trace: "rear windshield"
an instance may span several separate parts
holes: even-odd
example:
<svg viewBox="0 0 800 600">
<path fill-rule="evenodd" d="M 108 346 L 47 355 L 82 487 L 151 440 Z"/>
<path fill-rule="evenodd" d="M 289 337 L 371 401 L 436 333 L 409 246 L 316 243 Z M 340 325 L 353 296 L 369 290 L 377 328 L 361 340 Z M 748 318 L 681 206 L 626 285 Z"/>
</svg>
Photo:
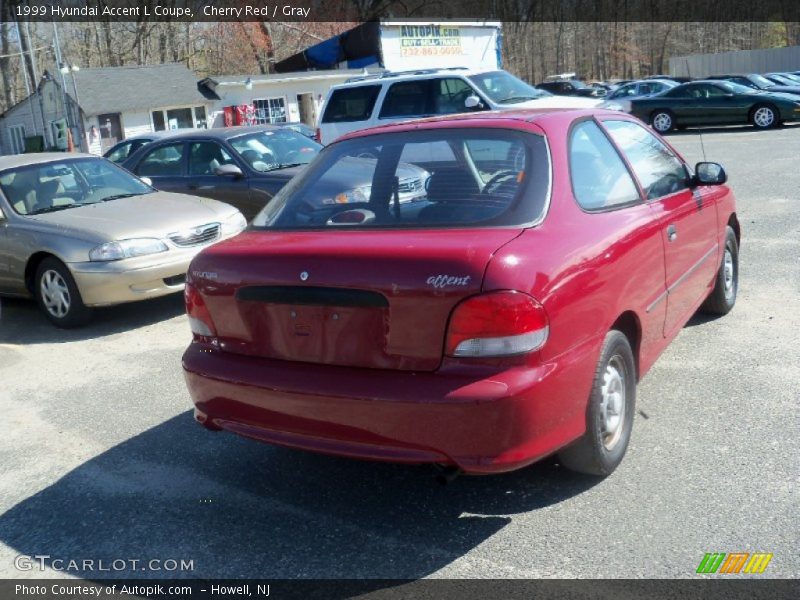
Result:
<svg viewBox="0 0 800 600">
<path fill-rule="evenodd" d="M 381 89 L 381 85 L 368 85 L 334 90 L 323 114 L 322 123 L 329 123 L 361 121 L 368 119 L 372 113 L 377 97 Z"/>
<path fill-rule="evenodd" d="M 466 227 L 523 226 L 539 220 L 545 208 L 550 182 L 550 165 L 545 141 L 541 136 L 517 131 L 473 128 L 399 132 L 357 138 L 333 144 L 321 152 L 311 166 L 285 186 L 253 221 L 253 227 L 284 230 L 307 229 Z"/>
</svg>

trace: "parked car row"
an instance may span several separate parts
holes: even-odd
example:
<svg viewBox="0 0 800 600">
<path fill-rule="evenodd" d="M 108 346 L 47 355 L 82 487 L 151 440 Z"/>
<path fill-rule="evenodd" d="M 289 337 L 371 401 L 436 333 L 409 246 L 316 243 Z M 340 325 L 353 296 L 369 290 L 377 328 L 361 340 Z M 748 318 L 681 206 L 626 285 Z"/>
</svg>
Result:
<svg viewBox="0 0 800 600">
<path fill-rule="evenodd" d="M 567 468 L 597 476 L 609 475 L 621 462 L 632 434 L 637 383 L 697 309 L 721 315 L 732 310 L 737 297 L 740 230 L 734 199 L 720 164 L 703 162 L 691 168 L 675 150 L 639 120 L 620 111 L 596 110 L 597 98 L 563 98 L 532 87 L 503 71 L 478 72 L 456 69 L 362 77 L 331 89 L 320 119 L 327 148 L 292 128 L 273 125 L 173 132 L 127 140 L 108 154 L 122 164 L 82 154 L 45 154 L 0 158 L 0 294 L 33 297 L 54 325 L 73 328 L 88 321 L 93 307 L 150 298 L 183 290 L 192 340 L 182 360 L 198 423 L 261 441 L 341 456 L 439 465 L 448 473 L 488 474 L 516 470 L 555 452 Z M 703 85 L 736 91 L 731 82 L 673 84 L 654 78 L 649 85 L 667 88 L 653 97 L 626 99 L 634 116 L 647 116 L 637 104 Z M 724 95 L 729 109 L 741 103 Z"/>
<path fill-rule="evenodd" d="M 34 296 L 52 321 L 61 326 L 78 326 L 88 319 L 91 307 L 180 291 L 188 259 L 205 246 L 235 234 L 267 206 L 279 206 L 271 200 L 320 153 L 323 147 L 292 124 L 259 126 L 155 132 L 126 140 L 107 151 L 107 157 L 137 176 L 139 180 L 94 158 L 39 155 L 41 163 L 16 160 L 0 177 L 0 185 L 7 203 L 3 212 L 5 235 L 0 238 L 0 255 L 8 261 L 0 285 L 0 293 Z M 389 123 L 429 114 L 432 107 L 451 112 L 594 106 L 597 100 L 557 97 L 532 87 L 503 71 L 476 72 L 463 69 L 444 69 L 356 78 L 332 89 L 321 113 L 331 139 L 385 121 Z M 765 79 L 750 75 L 751 89 L 723 79 L 680 84 L 664 78 L 624 83 L 609 94 L 609 102 L 628 103 L 619 107 L 650 123 L 660 132 L 690 124 L 751 118 L 759 128 L 800 116 L 800 103 L 770 91 L 750 92 Z M 295 218 L 309 226 L 320 223 L 358 225 L 375 217 L 367 207 L 383 149 L 377 146 L 341 162 L 312 193 L 305 196 Z M 394 211 L 426 214 L 441 213 L 472 188 L 466 179 L 448 180 L 429 146 L 409 144 L 399 162 L 393 187 Z M 510 150 L 473 141 L 466 161 L 499 164 L 511 159 Z M 145 205 L 153 221 L 126 225 L 132 215 Z M 511 187 L 512 168 L 490 183 L 501 189 Z M 134 282 L 121 275 L 124 264 L 136 271 Z M 177 222 L 159 213 L 182 212 Z M 197 205 L 197 197 L 224 202 L 227 206 L 202 201 Z M 25 259 L 14 259 L 13 253 L 21 250 Z M 715 121 L 714 110 L 726 113 Z M 84 247 L 90 242 L 105 250 Z M 24 237 L 9 233 L 25 230 Z M 767 96 L 774 104 L 762 104 Z"/>
<path fill-rule="evenodd" d="M 761 76 L 757 74 L 720 75 L 701 80 L 694 80 L 680 84 L 666 79 L 651 79 L 628 83 L 608 94 L 603 107 L 630 113 L 648 123 L 661 134 L 691 126 L 734 124 L 752 124 L 755 128 L 765 129 L 777 126 L 781 123 L 800 120 L 800 76 L 790 73 L 772 73 Z"/>
</svg>

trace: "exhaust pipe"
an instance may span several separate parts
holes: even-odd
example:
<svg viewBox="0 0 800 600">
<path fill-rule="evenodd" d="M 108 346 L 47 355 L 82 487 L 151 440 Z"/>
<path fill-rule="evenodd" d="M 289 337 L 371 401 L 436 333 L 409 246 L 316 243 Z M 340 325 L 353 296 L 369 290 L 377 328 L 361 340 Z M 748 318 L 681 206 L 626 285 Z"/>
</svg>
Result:
<svg viewBox="0 0 800 600">
<path fill-rule="evenodd" d="M 458 467 L 450 466 L 437 465 L 437 472 L 434 477 L 436 483 L 442 486 L 446 486 L 463 473 Z"/>
</svg>

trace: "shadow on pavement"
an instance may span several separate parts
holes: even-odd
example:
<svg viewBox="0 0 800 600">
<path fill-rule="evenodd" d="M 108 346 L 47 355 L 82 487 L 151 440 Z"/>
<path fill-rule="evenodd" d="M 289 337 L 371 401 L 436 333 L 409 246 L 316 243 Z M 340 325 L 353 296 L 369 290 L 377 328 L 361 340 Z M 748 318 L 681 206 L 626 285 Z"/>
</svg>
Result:
<svg viewBox="0 0 800 600">
<path fill-rule="evenodd" d="M 552 459 L 511 474 L 486 477 L 461 477 L 444 488 L 435 484 L 431 467 L 395 465 L 340 459 L 269 446 L 227 434 L 207 432 L 195 423 L 188 411 L 118 445 L 79 466 L 48 487 L 0 515 L 0 541 L 23 555 L 49 554 L 48 565 L 53 559 L 92 558 L 110 564 L 117 558 L 194 560 L 194 571 L 169 573 L 127 569 L 104 574 L 84 569 L 69 573 L 92 580 L 112 577 L 273 578 L 419 578 L 439 570 L 493 536 L 511 521 L 511 515 L 557 504 L 592 487 L 599 481 L 564 471 Z M 534 535 L 528 542 L 534 548 L 538 542 Z M 541 531 L 542 539 L 552 532 Z"/>
<path fill-rule="evenodd" d="M 723 318 L 723 315 L 717 315 L 713 314 L 705 313 L 698 311 L 691 318 L 683 327 L 693 327 L 703 325 L 716 320 Z"/>
<path fill-rule="evenodd" d="M 154 299 L 107 307 L 95 308 L 92 321 L 82 328 L 74 329 L 60 329 L 52 325 L 32 300 L 2 298 L 0 306 L 0 343 L 29 344 L 70 342 L 103 337 L 147 326 L 181 315 L 184 311 L 183 295 L 179 293 Z"/>
</svg>

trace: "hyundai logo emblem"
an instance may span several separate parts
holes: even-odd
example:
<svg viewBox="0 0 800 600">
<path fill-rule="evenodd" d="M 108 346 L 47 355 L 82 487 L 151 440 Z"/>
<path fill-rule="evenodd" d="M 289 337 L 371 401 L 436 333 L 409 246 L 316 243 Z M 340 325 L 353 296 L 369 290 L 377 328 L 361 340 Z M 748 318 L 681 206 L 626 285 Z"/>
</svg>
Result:
<svg viewBox="0 0 800 600">
<path fill-rule="evenodd" d="M 301 281 L 305 281 L 308 279 L 309 275 L 310 274 L 306 271 L 304 271 L 300 273 L 300 277 Z"/>
</svg>

